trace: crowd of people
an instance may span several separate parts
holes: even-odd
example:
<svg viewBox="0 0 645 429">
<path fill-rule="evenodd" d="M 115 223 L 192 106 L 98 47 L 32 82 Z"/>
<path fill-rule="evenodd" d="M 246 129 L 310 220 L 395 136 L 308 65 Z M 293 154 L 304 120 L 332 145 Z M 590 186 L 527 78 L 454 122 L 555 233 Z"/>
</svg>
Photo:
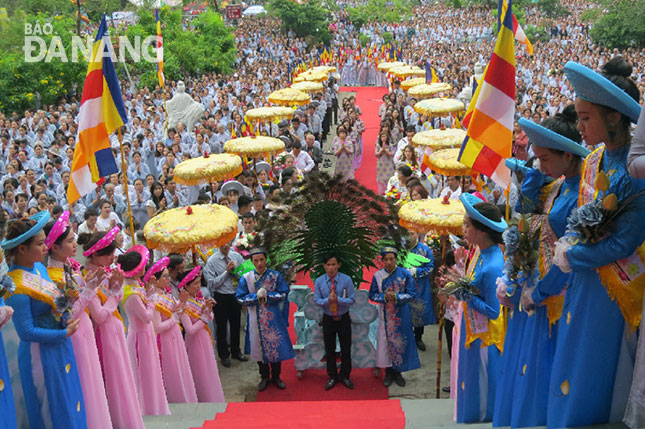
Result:
<svg viewBox="0 0 645 429">
<path fill-rule="evenodd" d="M 358 34 L 370 36 L 373 52 L 382 52 L 384 30 L 393 34 L 405 63 L 434 66 L 441 81 L 453 85 L 448 95 L 457 97 L 489 57 L 494 44 L 489 11 L 477 8 L 452 9 L 438 2 L 414 7 L 413 17 L 397 24 L 368 22 L 358 31 L 344 10 L 333 14 L 332 47 L 338 54 L 339 81 L 330 78 L 309 104 L 296 109 L 291 120 L 253 124 L 244 120 L 248 109 L 267 105 L 269 92 L 289 85 L 294 64 L 315 60 L 321 53 L 290 32 L 283 34 L 275 17 L 244 19 L 235 29 L 238 58 L 233 75 L 206 74 L 168 82 L 165 93 L 169 100 L 181 86 L 205 111 L 192 131 L 183 122 L 166 130 L 162 88 L 137 88 L 122 80 L 123 95 L 130 120 L 122 131 L 128 173 L 110 175 L 104 184 L 71 206 L 66 197 L 77 131 L 78 99 L 0 117 L 2 217 L 11 221 L 2 245 L 9 267 L 0 284 L 0 326 L 12 319 L 21 342 L 17 362 L 30 426 L 144 428 L 142 415 L 169 415 L 169 402 L 225 402 L 217 368 L 230 368 L 232 359 L 258 362 L 261 390 L 287 387 L 281 377 L 281 362 L 295 357 L 287 329 L 289 279 L 267 266 L 267 250 L 250 244 L 261 219 L 282 206 L 284 195 L 295 192 L 300 181 L 324 167 L 324 153 L 336 156 L 334 173 L 349 181 L 366 157 L 376 156 L 378 191 L 400 203 L 438 197 L 462 201 L 466 211 L 462 237 L 454 237 L 445 258 L 434 253 L 429 238 L 411 232 L 407 249 L 427 259 L 411 270 L 397 265 L 398 247 L 381 249 L 382 268 L 371 279 L 369 299 L 379 306 L 376 367 L 384 368 L 383 385 L 406 385 L 403 373 L 420 367 L 418 351 L 425 351 L 424 326 L 438 322 L 434 303 L 442 301 L 451 359 L 450 395 L 456 399 L 455 420 L 460 423 L 491 421 L 495 427 L 570 427 L 622 420 L 634 428 L 645 425 L 643 374 L 645 345 L 637 333 L 642 303 L 642 258 L 636 251 L 645 239 L 637 219 L 645 203 L 640 178 L 643 138 L 632 145 L 631 172 L 627 166 L 633 122 L 637 122 L 643 90 L 643 50 L 612 51 L 593 44 L 580 17 L 585 1 L 562 1 L 572 13 L 549 28 L 550 41 L 535 43 L 534 57 L 517 48 L 517 122 L 510 165 L 514 182 L 508 195 L 492 182 L 434 175 L 421 167 L 421 153 L 411 143 L 415 132 L 455 125 L 453 117 L 429 118 L 414 112 L 414 100 L 375 68 L 374 59 L 344 53 L 358 48 Z M 211 202 L 229 207 L 240 216 L 236 240 L 205 253 L 203 264 L 186 269 L 186 255 L 154 253 L 132 239 L 150 219 L 167 209 Z M 332 252 L 320 261 L 326 274 L 315 280 L 314 300 L 323 310 L 322 327 L 327 358 L 328 390 L 340 383 L 351 390 L 351 309 L 355 287 Z M 255 132 L 283 139 L 286 149 L 273 163 L 257 162 L 232 181 L 201 187 L 177 185 L 172 176 L 178 162 L 207 153 L 222 153 L 225 141 Z M 513 216 L 531 215 L 540 244 L 533 269 L 527 273 L 512 266 L 518 245 L 502 213 L 507 199 Z M 365 118 L 352 96 L 338 102 L 339 85 L 392 85 L 376 118 Z M 595 241 L 573 236 L 593 223 L 585 214 L 599 197 L 615 196 L 613 223 Z M 6 428 L 18 425 L 7 366 L 0 364 L 0 407 Z M 365 122 L 381 123 L 373 154 L 364 152 Z M 456 274 L 472 280 L 456 292 L 441 292 Z M 545 18 L 536 7 L 525 14 L 528 23 L 545 26 Z M 246 348 L 241 341 L 241 317 L 246 312 Z M 250 259 L 253 268 L 241 275 L 235 269 Z M 112 135 L 115 158 L 120 162 L 119 139 Z M 83 247 L 84 267 L 76 262 L 78 244 Z M 336 336 L 341 346 L 341 367 L 336 365 Z M 135 222 L 130 230 L 128 202 Z M 582 221 L 566 222 L 572 213 Z"/>
</svg>

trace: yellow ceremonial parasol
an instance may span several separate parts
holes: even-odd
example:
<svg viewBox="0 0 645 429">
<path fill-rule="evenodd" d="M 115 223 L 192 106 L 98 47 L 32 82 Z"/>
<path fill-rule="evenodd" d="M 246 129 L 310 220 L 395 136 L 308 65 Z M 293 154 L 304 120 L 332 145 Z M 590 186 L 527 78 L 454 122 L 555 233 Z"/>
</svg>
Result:
<svg viewBox="0 0 645 429">
<path fill-rule="evenodd" d="M 392 62 L 383 62 L 378 64 L 377 69 L 383 71 L 388 72 L 391 68 L 404 66 L 407 65 L 403 62 L 398 61 L 394 61 Z"/>
<path fill-rule="evenodd" d="M 200 244 L 210 247 L 218 247 L 233 240 L 237 234 L 238 218 L 237 214 L 225 206 L 214 204 L 201 204 L 198 205 L 171 209 L 161 213 L 149 220 L 144 227 L 144 234 L 149 248 L 160 250 L 164 252 L 185 253 L 192 249 L 194 261 L 197 253 L 196 245 Z"/>
<path fill-rule="evenodd" d="M 449 84 L 445 83 L 433 83 L 427 84 L 423 84 L 414 86 L 408 90 L 408 94 L 410 97 L 414 97 L 419 100 L 426 99 L 431 97 L 438 93 L 449 91 L 453 87 Z"/>
<path fill-rule="evenodd" d="M 446 129 L 434 129 L 421 132 L 414 135 L 412 139 L 412 144 L 416 146 L 426 146 L 436 150 L 451 148 L 456 148 L 461 146 L 466 136 L 466 131 L 461 129 L 451 128 Z"/>
<path fill-rule="evenodd" d="M 425 76 L 426 74 L 425 70 L 415 66 L 411 66 L 405 65 L 407 66 L 394 67 L 389 69 L 388 72 L 393 75 L 400 78 L 404 77 L 415 76 Z"/>
<path fill-rule="evenodd" d="M 300 74 L 295 78 L 294 77 L 294 82 L 308 81 L 321 82 L 327 80 L 328 76 L 326 72 L 319 71 L 315 72 L 310 70 L 311 71 L 306 71 Z"/>
<path fill-rule="evenodd" d="M 175 167 L 174 174 L 174 179 L 177 183 L 188 186 L 210 183 L 217 181 L 231 179 L 238 175 L 242 172 L 242 161 L 239 155 L 224 153 L 226 154 L 205 154 L 204 156 L 190 159 L 182 162 Z M 211 194 L 214 202 L 215 196 L 211 187 Z"/>
<path fill-rule="evenodd" d="M 426 81 L 425 77 L 417 77 L 419 78 L 414 78 L 405 80 L 401 82 L 401 89 L 404 91 L 408 91 L 413 87 L 419 85 L 425 84 L 427 82 Z"/>
<path fill-rule="evenodd" d="M 331 73 L 337 72 L 337 68 L 334 66 L 320 65 L 322 66 L 317 66 L 310 69 L 313 72 L 323 72 L 328 74 Z"/>
<path fill-rule="evenodd" d="M 297 82 L 291 85 L 291 88 L 304 92 L 310 93 L 321 92 L 324 88 L 323 84 L 319 82 L 309 81 L 300 81 L 302 82 Z"/>
<path fill-rule="evenodd" d="M 255 160 L 260 155 L 264 155 L 267 162 L 271 163 L 270 157 L 285 150 L 285 145 L 283 141 L 277 138 L 262 136 L 250 136 L 229 140 L 224 145 L 224 150 L 228 153 L 239 154 L 246 162 L 249 156 Z"/>
<path fill-rule="evenodd" d="M 434 152 L 430 155 L 428 161 L 432 170 L 441 175 L 448 176 L 460 176 L 470 174 L 471 169 L 457 160 L 460 152 L 460 148 L 453 148 L 449 149 L 445 149 Z"/>
<path fill-rule="evenodd" d="M 432 98 L 419 101 L 414 106 L 414 110 L 418 113 L 426 115 L 433 115 L 445 113 L 452 113 L 461 111 L 465 109 L 464 103 L 456 99 L 442 98 Z"/>
<path fill-rule="evenodd" d="M 447 198 L 434 198 L 408 202 L 401 207 L 398 213 L 400 224 L 407 229 L 421 233 L 425 233 L 433 231 L 440 235 L 444 235 L 451 234 L 460 235 L 462 231 L 462 227 L 465 210 L 463 205 L 460 200 Z"/>
<path fill-rule="evenodd" d="M 311 99 L 309 95 L 301 91 L 291 88 L 285 88 L 272 92 L 269 96 L 268 101 L 274 104 L 279 105 L 285 106 L 304 105 L 309 104 Z"/>
<path fill-rule="evenodd" d="M 272 121 L 286 119 L 290 119 L 293 115 L 294 111 L 292 108 L 284 106 L 269 106 L 267 107 L 263 107 L 251 109 L 248 110 L 245 115 L 245 119 L 248 123 L 248 121 Z"/>
</svg>

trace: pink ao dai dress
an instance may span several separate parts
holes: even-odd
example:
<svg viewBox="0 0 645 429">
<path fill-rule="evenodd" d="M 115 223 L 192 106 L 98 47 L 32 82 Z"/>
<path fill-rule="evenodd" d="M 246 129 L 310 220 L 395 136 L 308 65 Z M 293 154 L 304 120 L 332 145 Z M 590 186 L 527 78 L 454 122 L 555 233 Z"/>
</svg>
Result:
<svg viewBox="0 0 645 429">
<path fill-rule="evenodd" d="M 163 380 L 156 337 L 152 321 L 155 310 L 154 303 L 148 302 L 145 289 L 139 285 L 138 280 L 126 279 L 125 283 L 123 300 L 129 323 L 127 338 L 127 345 L 142 412 L 145 415 L 169 415 L 170 413 Z"/>
<path fill-rule="evenodd" d="M 161 365 L 168 402 L 173 403 L 194 403 L 198 402 L 196 390 L 186 348 L 179 323 L 180 314 L 184 307 L 170 294 L 158 291 L 149 298 L 155 304 L 155 310 L 152 321 L 158 341 Z"/>
<path fill-rule="evenodd" d="M 90 313 L 95 325 L 96 340 L 102 367 L 111 419 L 114 429 L 145 429 L 139 403 L 133 374 L 127 349 L 123 322 L 118 311 L 118 306 L 122 296 L 122 290 L 116 291 L 109 291 L 107 279 L 99 287 L 97 291 L 97 297 L 90 302 Z M 86 262 L 87 269 L 102 269 Z"/>
<path fill-rule="evenodd" d="M 203 302 L 190 297 L 185 305 L 185 309 L 181 316 L 181 321 L 186 333 L 185 342 L 199 402 L 225 402 L 224 395 L 219 376 L 216 358 L 214 352 L 212 336 L 208 328 L 207 322 L 214 320 L 212 312 L 202 312 Z"/>
<path fill-rule="evenodd" d="M 71 337 L 79 375 L 86 412 L 87 428 L 111 429 L 112 425 L 96 342 L 93 324 L 87 311 L 90 304 L 93 300 L 97 300 L 96 291 L 87 287 L 83 277 L 80 273 L 75 273 L 73 277 L 80 288 L 80 293 L 72 308 L 72 317 L 79 320 L 79 326 L 77 330 Z M 50 258 L 48 264 L 48 272 L 52 281 L 58 285 L 65 282 L 64 271 L 64 263 Z"/>
</svg>

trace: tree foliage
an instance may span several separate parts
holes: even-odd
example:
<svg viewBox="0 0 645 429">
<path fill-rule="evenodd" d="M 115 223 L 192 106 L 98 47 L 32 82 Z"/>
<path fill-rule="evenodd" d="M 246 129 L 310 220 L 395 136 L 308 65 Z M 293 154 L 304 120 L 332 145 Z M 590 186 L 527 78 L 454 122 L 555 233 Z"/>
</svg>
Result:
<svg viewBox="0 0 645 429">
<path fill-rule="evenodd" d="M 194 29 L 187 32 L 182 22 L 181 10 L 163 7 L 160 12 L 160 17 L 164 42 L 164 71 L 166 79 L 182 79 L 189 75 L 206 72 L 229 73 L 236 58 L 236 50 L 234 36 L 231 31 L 224 23 L 220 14 L 208 10 L 197 16 L 190 24 Z M 156 36 L 156 24 L 153 10 L 140 11 L 138 24 L 128 27 L 126 34 L 129 40 L 133 40 L 137 35 L 142 40 L 149 36 Z M 140 85 L 154 87 L 157 81 L 156 65 L 143 61 L 135 62 L 126 57 L 133 71 L 140 76 Z"/>
<path fill-rule="evenodd" d="M 0 110 L 5 112 L 20 111 L 29 108 L 37 107 L 42 104 L 51 104 L 73 94 L 79 96 L 87 65 L 83 56 L 79 53 L 78 62 L 71 62 L 72 54 L 72 46 L 71 39 L 75 32 L 76 21 L 72 18 L 59 16 L 49 18 L 42 15 L 15 14 L 13 19 L 5 23 L 0 30 L 0 51 L 4 52 L 0 57 Z M 25 24 L 42 26 L 46 23 L 52 24 L 52 31 L 50 35 L 38 35 L 44 40 L 46 49 L 50 49 L 53 35 L 60 37 L 61 43 L 54 46 L 68 61 L 62 61 L 60 57 L 52 57 L 49 62 L 44 58 L 37 62 L 28 62 L 22 49 L 25 44 Z M 30 57 L 37 57 L 41 47 L 34 43 L 36 50 L 30 53 Z"/>
<path fill-rule="evenodd" d="M 602 0 L 597 20 L 590 31 L 590 35 L 594 42 L 612 48 L 642 47 L 645 46 L 645 8 L 645 2 L 641 1 L 623 0 Z"/>
<path fill-rule="evenodd" d="M 292 30 L 297 37 L 305 37 L 309 36 L 319 42 L 329 43 L 331 39 L 328 28 L 328 12 L 322 0 L 309 0 L 301 4 L 290 0 L 269 0 L 267 7 L 270 13 L 281 19 L 283 31 L 287 31 Z"/>
<path fill-rule="evenodd" d="M 348 9 L 350 14 L 350 18 L 356 28 L 360 28 L 366 23 L 371 21 L 382 22 L 389 22 L 391 23 L 398 22 L 410 16 L 412 12 L 412 8 L 417 4 L 410 0 L 369 0 L 365 3 Z"/>
</svg>

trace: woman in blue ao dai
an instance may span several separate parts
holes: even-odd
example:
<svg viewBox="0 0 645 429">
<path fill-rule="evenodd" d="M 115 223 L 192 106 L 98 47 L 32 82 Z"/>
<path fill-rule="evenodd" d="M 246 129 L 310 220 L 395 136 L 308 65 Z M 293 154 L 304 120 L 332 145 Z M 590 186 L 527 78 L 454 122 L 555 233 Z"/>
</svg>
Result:
<svg viewBox="0 0 645 429">
<path fill-rule="evenodd" d="M 466 269 L 466 275 L 471 277 L 473 286 L 477 288 L 478 294 L 466 294 L 460 296 L 462 317 L 459 338 L 459 346 L 456 403 L 456 422 L 461 423 L 492 421 L 496 388 L 501 360 L 501 350 L 503 342 L 503 318 L 500 314 L 500 304 L 496 294 L 496 279 L 501 276 L 504 262 L 502 251 L 499 245 L 502 241 L 501 234 L 507 226 L 496 206 L 482 201 L 472 194 L 462 194 L 461 200 L 466 210 L 463 227 L 464 235 L 469 244 L 475 247 L 475 251 Z"/>
<path fill-rule="evenodd" d="M 582 242 L 564 238 L 556 244 L 555 261 L 562 270 L 574 273 L 567 289 L 557 340 L 550 383 L 546 427 L 556 428 L 588 425 L 619 421 L 623 416 L 631 383 L 636 336 L 628 331 L 635 329 L 633 310 L 640 314 L 640 304 L 634 304 L 632 299 L 625 300 L 624 293 L 639 286 L 633 279 L 642 274 L 638 264 L 629 262 L 641 259 L 635 252 L 645 238 L 645 230 L 642 226 L 642 214 L 645 209 L 645 198 L 641 195 L 632 200 L 627 209 L 617 216 L 605 237 L 596 242 Z M 627 173 L 626 164 L 631 138 L 630 121 L 636 121 L 640 112 L 638 88 L 630 78 L 632 68 L 620 57 L 615 57 L 603 66 L 602 75 L 576 63 L 568 62 L 564 69 L 576 92 L 575 107 L 579 117 L 578 127 L 586 144 L 599 147 L 587 157 L 583 166 L 579 195 L 579 206 L 603 197 L 597 190 L 596 179 L 603 173 L 608 178 L 609 188 L 606 194 L 615 194 L 619 203 L 640 191 L 641 185 Z M 614 276 L 617 271 L 625 275 Z"/>
</svg>

